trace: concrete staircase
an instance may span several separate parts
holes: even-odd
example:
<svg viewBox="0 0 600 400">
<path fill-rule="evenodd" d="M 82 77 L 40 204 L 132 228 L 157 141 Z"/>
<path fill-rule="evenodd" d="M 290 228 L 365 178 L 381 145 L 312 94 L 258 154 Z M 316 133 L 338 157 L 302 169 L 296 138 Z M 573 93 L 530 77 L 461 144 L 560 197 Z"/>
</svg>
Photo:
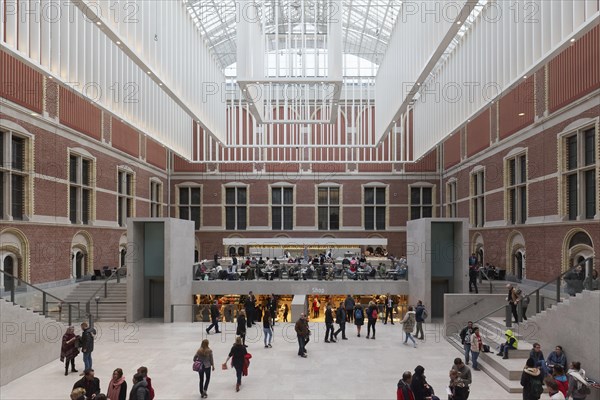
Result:
<svg viewBox="0 0 600 400">
<path fill-rule="evenodd" d="M 99 292 L 95 295 L 99 297 L 98 307 L 96 307 L 96 302 L 92 299 L 89 310 L 95 320 L 106 321 L 125 321 L 127 312 L 126 307 L 126 301 L 127 287 L 125 282 L 108 281 L 107 286 L 107 292 L 108 296 L 104 298 L 104 285 L 105 281 L 99 281 L 88 281 L 82 282 L 65 298 L 65 302 L 79 304 L 80 310 L 85 311 L 87 300 L 88 302 L 97 290 Z M 68 311 L 68 307 L 62 306 L 62 315 L 63 321 Z"/>
<path fill-rule="evenodd" d="M 483 338 L 483 343 L 489 345 L 491 352 L 487 353 L 481 352 L 478 360 L 479 368 L 487 374 L 509 393 L 522 393 L 522 388 L 520 384 L 521 373 L 524 367 L 530 351 L 535 340 L 531 340 L 531 328 L 527 329 L 529 324 L 525 322 L 511 328 L 519 342 L 518 349 L 509 351 L 509 359 L 505 360 L 500 356 L 496 356 L 497 350 L 495 349 L 505 342 L 505 337 L 504 333 L 507 329 L 504 325 L 504 318 L 489 317 L 482 320 L 474 325 L 480 328 L 480 333 Z M 464 355 L 464 350 L 459 335 L 447 336 L 447 340 Z"/>
</svg>

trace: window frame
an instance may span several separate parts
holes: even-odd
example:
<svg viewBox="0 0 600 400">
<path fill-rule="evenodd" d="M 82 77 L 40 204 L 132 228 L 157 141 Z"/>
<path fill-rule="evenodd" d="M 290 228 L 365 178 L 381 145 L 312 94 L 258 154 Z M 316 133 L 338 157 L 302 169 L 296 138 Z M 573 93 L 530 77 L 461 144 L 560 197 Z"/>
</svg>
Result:
<svg viewBox="0 0 600 400">
<path fill-rule="evenodd" d="M 283 231 L 294 230 L 296 227 L 296 189 L 295 185 L 287 184 L 274 184 L 269 186 L 269 224 L 272 231 Z M 279 229 L 274 228 L 274 219 L 273 212 L 275 207 L 281 208 L 281 223 Z M 285 208 L 291 208 L 292 222 L 290 229 L 285 229 Z M 282 204 L 273 204 L 273 189 L 281 189 L 281 196 Z M 285 189 L 292 189 L 292 203 L 285 203 Z"/>
<path fill-rule="evenodd" d="M 504 204 L 505 220 L 508 225 L 521 225 L 526 224 L 529 216 L 529 198 L 528 194 L 529 178 L 529 162 L 527 149 L 519 149 L 504 157 Z M 513 175 L 511 162 L 514 162 L 514 182 L 512 182 Z M 523 159 L 525 171 L 523 173 Z"/>
<path fill-rule="evenodd" d="M 389 185 L 377 183 L 369 183 L 361 186 L 362 208 L 361 206 L 362 214 L 361 222 L 362 224 L 362 229 L 366 231 L 375 231 L 384 230 L 389 227 Z M 373 208 L 373 228 L 367 228 L 367 207 Z M 384 217 L 383 221 L 384 225 L 383 227 L 377 227 L 377 209 L 383 209 Z M 377 189 L 384 189 L 384 202 L 377 204 Z M 371 189 L 373 190 L 373 203 L 366 203 L 366 190 Z"/>
<path fill-rule="evenodd" d="M 248 208 L 249 200 L 249 185 L 231 183 L 223 185 L 222 198 L 222 203 L 223 207 L 222 218 L 223 223 L 222 228 L 227 231 L 248 230 L 249 216 Z M 234 228 L 228 228 L 227 213 L 227 208 L 232 207 L 235 209 L 234 217 L 235 215 Z M 238 208 L 245 208 L 245 215 L 244 226 L 240 227 L 238 215 Z M 244 189 L 246 193 L 246 201 L 244 204 L 238 203 L 238 190 Z M 227 203 L 227 189 L 234 189 L 235 203 Z"/>
<path fill-rule="evenodd" d="M 558 135 L 560 160 L 559 183 L 559 209 L 563 221 L 587 221 L 600 219 L 600 206 L 598 181 L 600 174 L 600 127 L 599 121 L 597 118 L 594 122 L 585 124 Z M 595 176 L 591 183 L 596 185 L 591 191 L 594 203 L 593 207 L 594 215 L 588 216 L 587 212 L 588 194 L 586 178 L 590 172 Z M 589 131 L 593 132 L 593 158 L 589 164 L 586 158 L 586 136 Z M 569 142 L 572 138 L 576 138 L 576 155 L 575 166 L 571 168 L 569 151 L 570 147 Z M 570 190 L 571 180 L 574 175 L 575 190 Z M 576 198 L 573 203 L 570 193 L 575 194 Z M 574 203 L 577 208 L 574 213 L 571 207 Z"/>
<path fill-rule="evenodd" d="M 67 179 L 68 185 L 67 198 L 67 215 L 70 223 L 74 225 L 92 225 L 95 219 L 96 175 L 96 158 L 89 153 L 69 148 L 67 154 Z M 89 190 L 88 220 L 84 223 L 83 212 L 83 190 Z M 75 223 L 71 218 L 71 191 L 73 188 L 76 192 L 76 198 Z M 87 185 L 83 183 L 83 161 L 89 161 L 88 181 Z M 71 179 L 71 158 L 76 158 L 76 172 L 75 183 Z"/>
<path fill-rule="evenodd" d="M 486 203 L 485 199 L 486 191 L 486 186 L 485 182 L 486 176 L 486 170 L 484 166 L 480 168 L 477 168 L 471 171 L 469 178 L 470 194 L 470 215 L 471 225 L 473 228 L 478 227 L 484 227 L 486 220 Z M 478 193 L 478 176 L 481 176 L 482 188 L 482 192 Z"/>
<path fill-rule="evenodd" d="M 35 137 L 18 126 L 11 128 L 3 125 L 0 129 L 1 134 L 0 138 L 3 142 L 0 149 L 3 153 L 0 159 L 0 178 L 1 182 L 0 195 L 2 198 L 0 202 L 0 221 L 30 221 L 33 215 L 33 179 L 32 175 L 34 170 L 33 157 L 33 151 L 35 143 Z M 13 176 L 20 176 L 23 180 L 22 186 L 21 215 L 16 219 L 13 211 Z M 12 167 L 12 140 L 14 136 L 23 140 L 23 167 L 21 171 Z"/>
<path fill-rule="evenodd" d="M 117 224 L 122 228 L 127 228 L 127 218 L 135 218 L 136 188 L 136 176 L 135 171 L 128 167 L 121 166 L 117 168 L 117 185 L 116 189 L 117 197 Z M 121 190 L 123 183 L 127 184 L 127 177 L 131 176 L 130 189 L 131 189 L 130 193 L 122 193 Z M 120 218 L 121 214 L 125 211 L 124 218 L 121 224 Z M 130 206 L 127 202 L 131 201 Z M 124 183 L 120 181 L 124 179 Z"/>
<path fill-rule="evenodd" d="M 192 215 L 191 211 L 192 207 L 199 207 L 198 217 L 199 219 L 197 227 L 195 223 L 194 231 L 199 231 L 202 227 L 203 220 L 202 215 L 203 205 L 202 196 L 204 191 L 203 185 L 192 182 L 186 182 L 175 185 L 176 193 L 175 203 L 176 211 L 176 217 L 179 219 L 184 219 L 181 216 L 181 207 L 187 207 L 189 212 L 187 220 L 195 222 L 191 217 Z M 191 204 L 191 190 L 188 195 L 189 199 L 189 204 L 181 204 L 181 189 L 185 188 L 192 189 L 200 189 L 199 204 Z"/>
<path fill-rule="evenodd" d="M 418 183 L 408 184 L 408 213 L 407 220 L 413 220 L 425 218 L 436 218 L 436 210 L 437 206 L 436 201 L 436 185 L 431 183 L 423 182 L 416 182 Z M 420 200 L 419 204 L 412 204 L 412 189 L 420 189 Z M 431 189 L 431 204 L 427 204 L 423 203 L 423 189 Z M 418 207 L 420 210 L 420 218 L 412 218 L 412 211 L 413 207 Z M 431 217 L 423 217 L 423 208 L 429 206 L 431 207 Z"/>
<path fill-rule="evenodd" d="M 149 214 L 151 218 L 162 218 L 164 205 L 163 198 L 164 194 L 163 189 L 163 181 L 156 177 L 151 177 L 149 183 Z"/>
<path fill-rule="evenodd" d="M 450 218 L 457 218 L 457 209 L 458 199 L 457 190 L 458 188 L 457 183 L 457 179 L 453 178 L 446 183 L 446 216 Z"/>
<path fill-rule="evenodd" d="M 315 225 L 318 231 L 338 231 L 341 229 L 342 213 L 342 186 L 338 184 L 327 184 L 320 184 L 315 186 Z M 321 229 L 320 227 L 320 209 L 327 209 L 327 229 Z M 337 228 L 331 228 L 331 208 L 337 208 Z M 327 200 L 326 204 L 319 204 L 319 190 L 327 189 Z M 331 203 L 331 190 L 334 189 L 338 191 L 338 200 L 337 204 Z"/>
</svg>

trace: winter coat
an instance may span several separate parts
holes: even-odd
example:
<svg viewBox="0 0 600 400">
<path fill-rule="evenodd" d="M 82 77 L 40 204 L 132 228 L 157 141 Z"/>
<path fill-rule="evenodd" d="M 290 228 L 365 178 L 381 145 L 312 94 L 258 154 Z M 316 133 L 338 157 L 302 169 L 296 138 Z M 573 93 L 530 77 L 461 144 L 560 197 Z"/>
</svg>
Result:
<svg viewBox="0 0 600 400">
<path fill-rule="evenodd" d="M 65 359 L 68 360 L 73 359 L 80 353 L 77 347 L 78 339 L 76 339 L 76 335 L 71 333 L 72 334 L 65 333 L 62 338 L 62 342 L 60 359 L 62 363 Z M 72 340 L 74 340 L 70 343 L 67 343 Z"/>
<path fill-rule="evenodd" d="M 140 381 L 136 383 L 135 383 L 131 390 L 129 397 L 129 400 L 146 400 L 150 399 L 150 392 L 148 389 L 148 383 L 144 379 Z"/>
<path fill-rule="evenodd" d="M 338 324 L 341 324 L 346 322 L 346 311 L 344 308 L 340 307 L 336 310 L 336 321 L 334 321 Z"/>
<path fill-rule="evenodd" d="M 412 333 L 415 327 L 416 321 L 415 312 L 413 311 L 408 311 L 401 322 L 403 325 L 403 331 L 408 333 Z"/>
<path fill-rule="evenodd" d="M 111 400 L 127 400 L 127 383 L 124 377 L 122 377 L 115 381 L 113 378 L 109 383 L 107 391 L 107 397 Z"/>
<path fill-rule="evenodd" d="M 477 336 L 476 334 L 472 334 L 470 338 L 471 351 L 474 352 L 481 352 L 483 349 L 483 344 L 481 335 Z"/>
<path fill-rule="evenodd" d="M 332 308 L 327 308 L 325 314 L 325 323 L 328 324 L 333 324 L 334 320 L 333 317 L 333 313 L 331 309 Z"/>
<path fill-rule="evenodd" d="M 397 388 L 397 400 L 415 400 L 415 398 L 413 393 L 409 385 L 408 385 L 403 381 L 401 379 L 398 383 Z"/>
<path fill-rule="evenodd" d="M 538 400 L 541 396 L 536 396 L 532 393 L 533 381 L 537 380 L 542 383 L 543 377 L 540 370 L 536 367 L 532 368 L 525 368 L 522 373 L 520 383 L 523 388 L 523 400 Z"/>
</svg>

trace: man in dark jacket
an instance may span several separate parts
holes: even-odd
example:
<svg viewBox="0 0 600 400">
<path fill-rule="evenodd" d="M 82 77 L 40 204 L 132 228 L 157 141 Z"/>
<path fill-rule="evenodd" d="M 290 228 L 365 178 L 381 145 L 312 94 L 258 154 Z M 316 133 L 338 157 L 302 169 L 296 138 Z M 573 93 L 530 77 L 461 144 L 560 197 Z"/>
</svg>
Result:
<svg viewBox="0 0 600 400">
<path fill-rule="evenodd" d="M 342 340 L 348 340 L 346 337 L 345 333 L 346 315 L 346 311 L 344 307 L 344 303 L 340 302 L 339 306 L 336 311 L 336 320 L 335 322 L 339 325 L 339 329 L 338 330 L 334 332 L 334 336 L 337 340 L 337 336 L 341 331 L 342 335 Z"/>
<path fill-rule="evenodd" d="M 549 372 L 546 366 L 545 358 L 541 349 L 541 345 L 537 342 L 533 344 L 533 348 L 530 352 L 529 358 L 533 359 L 535 363 L 534 366 L 539 368 L 543 375 L 541 376 L 545 377 Z"/>
<path fill-rule="evenodd" d="M 350 324 L 353 320 L 353 311 L 355 306 L 355 302 L 351 295 L 348 294 L 346 299 L 344 303 L 346 311 L 347 319 L 347 320 Z"/>
<path fill-rule="evenodd" d="M 416 328 L 416 333 L 415 335 L 417 339 L 424 340 L 424 333 L 422 325 L 425 320 L 424 316 L 425 308 L 421 300 L 419 300 L 415 310 Z M 419 338 L 419 334 L 420 332 L 420 336 Z"/>
<path fill-rule="evenodd" d="M 302 313 L 300 317 L 297 321 L 295 325 L 295 329 L 297 336 L 299 347 L 298 355 L 304 358 L 307 358 L 305 346 L 308 341 L 309 336 L 310 332 L 308 328 L 308 322 L 304 313 Z"/>
<path fill-rule="evenodd" d="M 146 380 L 144 378 L 144 374 L 136 373 L 133 377 L 133 384 L 134 384 L 132 388 L 129 396 L 129 400 L 150 400 L 150 394 L 148 389 Z"/>
<path fill-rule="evenodd" d="M 220 333 L 218 322 L 220 315 L 219 307 L 218 304 L 218 300 L 215 300 L 213 304 L 210 308 L 211 320 L 211 324 L 206 330 L 207 334 L 210 334 L 210 331 L 214 326 L 216 334 Z"/>
<path fill-rule="evenodd" d="M 466 327 L 462 329 L 460 333 L 461 343 L 463 344 L 465 360 L 465 364 L 467 365 L 469 364 L 471 344 L 470 343 L 470 337 L 472 333 L 473 324 L 472 321 L 468 321 L 468 325 Z"/>
<path fill-rule="evenodd" d="M 100 393 L 100 383 L 99 379 L 94 376 L 94 369 L 86 369 L 84 372 L 84 376 L 78 381 L 74 384 L 73 389 L 81 387 L 81 388 L 85 389 L 85 396 L 86 400 L 92 399 Z"/>
<path fill-rule="evenodd" d="M 387 324 L 388 316 L 390 317 L 391 323 L 393 325 L 394 325 L 393 318 L 393 301 L 392 296 L 388 293 L 386 297 L 385 308 L 385 315 L 384 324 Z"/>
<path fill-rule="evenodd" d="M 334 339 L 334 335 L 333 322 L 334 322 L 333 313 L 331 307 L 332 306 L 328 303 L 326 307 L 325 318 L 326 329 L 325 338 L 325 342 L 328 343 L 332 342 L 334 343 L 337 341 Z"/>
<path fill-rule="evenodd" d="M 94 337 L 96 334 L 96 330 L 88 326 L 87 322 L 83 322 L 81 325 L 82 332 L 81 337 L 81 350 L 83 354 L 84 368 L 85 370 L 92 369 L 92 353 L 94 349 Z"/>
</svg>

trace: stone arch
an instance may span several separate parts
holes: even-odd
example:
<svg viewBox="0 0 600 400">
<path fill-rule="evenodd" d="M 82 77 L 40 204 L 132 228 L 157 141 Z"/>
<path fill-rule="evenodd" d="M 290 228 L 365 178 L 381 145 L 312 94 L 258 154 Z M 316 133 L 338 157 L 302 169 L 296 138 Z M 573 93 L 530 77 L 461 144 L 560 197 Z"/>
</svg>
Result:
<svg viewBox="0 0 600 400">
<path fill-rule="evenodd" d="M 526 277 L 526 262 L 525 253 L 526 245 L 523 235 L 518 231 L 512 231 L 509 235 L 507 239 L 506 256 L 507 264 L 510 268 L 510 274 L 516 276 L 520 280 Z"/>
<path fill-rule="evenodd" d="M 127 250 L 128 245 L 127 240 L 127 235 L 128 234 L 124 233 L 120 236 L 119 243 L 119 266 L 117 267 L 121 267 L 126 265 L 127 258 L 126 257 L 128 249 Z"/>
<path fill-rule="evenodd" d="M 563 243 L 562 254 L 561 272 L 564 272 L 576 264 L 581 257 L 586 258 L 594 256 L 595 253 L 594 246 L 591 236 L 587 231 L 581 228 L 573 228 L 565 236 Z"/>
<path fill-rule="evenodd" d="M 79 279 L 84 277 L 85 275 L 92 274 L 94 269 L 93 260 L 93 241 L 91 235 L 86 231 L 78 231 L 73 237 L 71 244 L 71 274 L 72 278 Z"/>
<path fill-rule="evenodd" d="M 27 282 L 30 282 L 30 245 L 28 240 L 24 233 L 20 230 L 15 228 L 7 228 L 0 231 L 0 266 L 4 267 L 4 262 L 7 257 L 12 258 L 12 265 L 13 275 Z M 4 287 L 4 274 L 0 274 L 0 287 Z"/>
<path fill-rule="evenodd" d="M 471 253 L 475 253 L 481 265 L 485 265 L 484 262 L 485 258 L 484 257 L 485 254 L 484 249 L 484 240 L 482 235 L 478 232 L 476 232 L 473 236 L 471 242 Z"/>
</svg>

